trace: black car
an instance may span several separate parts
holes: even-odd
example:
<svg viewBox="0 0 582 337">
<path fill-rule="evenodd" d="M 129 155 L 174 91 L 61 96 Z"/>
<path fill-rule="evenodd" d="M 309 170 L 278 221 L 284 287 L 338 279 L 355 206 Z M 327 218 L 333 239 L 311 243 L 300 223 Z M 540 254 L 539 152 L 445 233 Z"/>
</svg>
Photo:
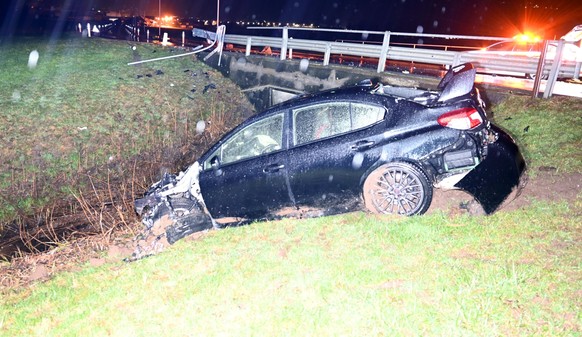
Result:
<svg viewBox="0 0 582 337">
<path fill-rule="evenodd" d="M 151 227 L 156 220 L 168 214 L 177 225 L 167 230 L 169 243 L 190 232 L 212 227 L 216 218 L 261 219 L 275 216 L 283 210 L 326 209 L 354 201 L 361 201 L 371 212 L 410 215 L 423 214 L 430 206 L 434 188 L 460 189 L 472 194 L 488 214 L 494 212 L 518 184 L 525 167 L 524 159 L 511 137 L 489 121 L 478 91 L 474 86 L 475 70 L 470 63 L 452 68 L 444 77 L 435 91 L 392 86 L 366 81 L 355 86 L 305 95 L 273 107 L 250 118 L 227 134 L 185 171 L 176 176 L 168 175 L 152 186 L 143 198 L 136 201 L 136 211 L 143 216 L 145 225 Z"/>
</svg>

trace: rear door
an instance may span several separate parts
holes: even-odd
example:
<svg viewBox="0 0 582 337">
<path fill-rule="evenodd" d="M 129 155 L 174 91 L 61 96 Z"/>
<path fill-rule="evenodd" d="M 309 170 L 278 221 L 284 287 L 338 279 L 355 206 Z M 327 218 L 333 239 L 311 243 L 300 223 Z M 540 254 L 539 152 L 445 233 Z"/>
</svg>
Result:
<svg viewBox="0 0 582 337">
<path fill-rule="evenodd" d="M 288 168 L 291 191 L 298 205 L 305 205 L 324 206 L 333 205 L 347 197 L 359 194 L 360 180 L 367 168 L 378 160 L 381 154 L 382 133 L 385 127 L 384 117 L 386 112 L 384 107 L 377 105 L 347 102 L 330 102 L 322 104 L 296 109 L 291 112 L 293 126 L 292 141 L 293 146 L 289 151 L 289 157 Z"/>
</svg>

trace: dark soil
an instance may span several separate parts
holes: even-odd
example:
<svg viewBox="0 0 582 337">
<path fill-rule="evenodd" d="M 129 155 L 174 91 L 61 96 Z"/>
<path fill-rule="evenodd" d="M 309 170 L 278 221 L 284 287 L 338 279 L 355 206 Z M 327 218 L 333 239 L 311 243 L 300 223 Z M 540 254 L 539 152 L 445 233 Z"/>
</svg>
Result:
<svg viewBox="0 0 582 337">
<path fill-rule="evenodd" d="M 141 224 L 135 224 L 135 227 L 105 235 L 95 235 L 80 238 L 46 252 L 35 254 L 27 254 L 0 265 L 0 291 L 21 288 L 36 282 L 46 280 L 56 273 L 63 271 L 72 271 L 78 269 L 81 264 L 88 263 L 93 266 L 98 266 L 108 262 L 118 262 L 132 255 L 135 246 L 134 241 L 136 234 L 141 228 Z M 516 198 L 505 203 L 499 211 L 502 212 L 520 209 L 529 205 L 533 200 L 537 200 L 553 202 L 560 201 L 575 203 L 580 201 L 582 178 L 582 173 L 573 173 L 559 174 L 550 169 L 542 169 L 534 178 L 530 178 L 527 184 Z M 429 213 L 441 210 L 446 211 L 452 216 L 469 212 L 465 205 L 471 201 L 470 195 L 460 191 L 435 191 Z M 185 238 L 191 240 L 204 236 L 207 232 L 199 232 Z"/>
</svg>

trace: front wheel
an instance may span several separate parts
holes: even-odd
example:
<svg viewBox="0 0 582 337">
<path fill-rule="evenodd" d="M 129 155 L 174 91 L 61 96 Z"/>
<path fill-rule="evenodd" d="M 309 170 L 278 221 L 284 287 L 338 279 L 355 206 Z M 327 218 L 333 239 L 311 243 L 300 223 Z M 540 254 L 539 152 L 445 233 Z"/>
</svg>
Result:
<svg viewBox="0 0 582 337">
<path fill-rule="evenodd" d="M 367 209 L 375 213 L 409 215 L 419 215 L 425 213 L 431 204 L 433 191 L 428 178 L 425 173 L 412 164 L 401 162 L 396 162 L 383 165 L 376 169 L 366 178 L 363 188 L 363 197 Z"/>
</svg>

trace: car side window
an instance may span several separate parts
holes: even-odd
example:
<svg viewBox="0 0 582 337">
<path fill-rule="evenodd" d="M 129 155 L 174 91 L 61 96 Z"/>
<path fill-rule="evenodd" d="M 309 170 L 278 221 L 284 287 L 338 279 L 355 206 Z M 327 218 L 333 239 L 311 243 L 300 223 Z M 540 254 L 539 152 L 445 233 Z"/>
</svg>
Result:
<svg viewBox="0 0 582 337">
<path fill-rule="evenodd" d="M 282 149 L 283 123 L 283 115 L 282 113 L 259 120 L 239 131 L 223 144 L 208 161 L 204 163 L 204 168 L 207 169 L 211 167 L 210 161 L 216 156 L 218 156 L 221 164 L 226 164 L 237 161 L 273 152 Z"/>
<path fill-rule="evenodd" d="M 350 130 L 350 109 L 348 101 L 336 103 L 322 104 L 298 109 L 293 111 L 294 124 L 295 128 L 294 141 L 296 145 L 302 144 L 323 138 L 346 132 Z"/>
<path fill-rule="evenodd" d="M 360 103 L 338 102 L 333 103 L 323 104 L 298 109 L 293 111 L 294 127 L 294 144 L 299 145 L 362 128 L 373 124 L 383 119 L 386 111 L 383 107 Z"/>
<path fill-rule="evenodd" d="M 359 129 L 373 124 L 379 121 L 384 119 L 385 114 L 385 110 L 383 107 L 365 104 L 355 103 L 351 104 L 352 112 L 351 110 L 352 122 L 352 130 Z"/>
</svg>

